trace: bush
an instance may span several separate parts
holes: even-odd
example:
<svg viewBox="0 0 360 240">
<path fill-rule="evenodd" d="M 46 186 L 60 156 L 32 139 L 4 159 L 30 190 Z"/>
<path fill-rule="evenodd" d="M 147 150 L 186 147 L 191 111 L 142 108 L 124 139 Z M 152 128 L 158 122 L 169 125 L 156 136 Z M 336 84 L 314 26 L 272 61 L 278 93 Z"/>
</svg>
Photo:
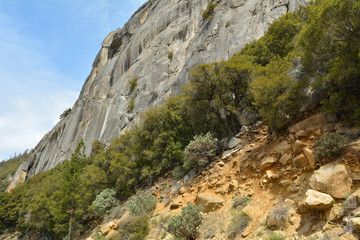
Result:
<svg viewBox="0 0 360 240">
<path fill-rule="evenodd" d="M 202 208 L 199 206 L 193 206 L 189 203 L 186 207 L 183 207 L 181 211 L 181 215 L 175 216 L 174 217 L 170 219 L 168 226 L 168 232 L 172 233 L 174 236 L 187 239 L 188 240 L 195 240 L 198 234 L 198 229 L 201 224 L 203 218 L 200 212 Z"/>
<path fill-rule="evenodd" d="M 283 235 L 275 233 L 272 233 L 270 237 L 269 236 L 268 240 L 285 240 L 286 239 Z"/>
<path fill-rule="evenodd" d="M 138 78 L 134 77 L 136 78 L 134 78 L 129 82 L 130 86 L 130 91 L 134 91 L 137 85 Z"/>
<path fill-rule="evenodd" d="M 241 210 L 242 209 L 246 206 L 251 199 L 251 197 L 247 196 L 243 196 L 241 197 L 237 197 L 233 200 L 232 207 L 237 209 L 238 207 Z"/>
<path fill-rule="evenodd" d="M 116 198 L 116 192 L 114 189 L 108 188 L 104 190 L 97 195 L 96 198 L 92 203 L 92 209 L 94 212 L 96 216 L 101 216 L 106 213 L 113 207 L 119 204 L 119 202 Z"/>
<path fill-rule="evenodd" d="M 157 203 L 157 201 L 156 197 L 149 193 L 143 193 L 133 197 L 131 199 L 126 202 L 126 206 L 128 207 L 131 215 L 136 216 L 147 215 L 151 215 Z"/>
<path fill-rule="evenodd" d="M 101 235 L 96 235 L 94 239 L 95 240 L 106 240 L 105 236 Z"/>
<path fill-rule="evenodd" d="M 302 86 L 301 85 L 306 83 L 300 81 L 296 81 L 291 77 L 289 76 L 288 71 L 292 67 L 292 63 L 288 60 L 284 60 L 279 57 L 271 58 L 271 62 L 264 67 L 259 67 L 257 77 L 251 85 L 251 90 L 254 96 L 255 101 L 254 104 L 258 109 L 261 116 L 274 130 L 279 130 L 284 128 L 288 124 L 290 120 L 297 116 L 301 107 L 301 101 L 303 98 Z"/>
<path fill-rule="evenodd" d="M 203 21 L 205 21 L 211 18 L 214 13 L 214 10 L 217 5 L 217 3 L 210 3 L 206 6 L 208 7 L 202 12 L 202 17 Z"/>
<path fill-rule="evenodd" d="M 143 240 L 149 232 L 150 231 L 149 222 L 149 217 L 145 215 L 142 216 L 130 217 L 123 223 L 118 226 L 120 230 L 115 234 L 108 239 L 110 240 Z"/>
<path fill-rule="evenodd" d="M 60 119 L 63 119 L 71 113 L 71 108 L 69 108 L 65 110 L 64 111 L 60 116 Z"/>
<path fill-rule="evenodd" d="M 127 110 L 130 114 L 134 109 L 135 105 L 135 101 L 134 97 L 131 97 L 130 101 L 129 102 L 127 108 Z"/>
<path fill-rule="evenodd" d="M 345 146 L 347 142 L 346 138 L 337 133 L 330 133 L 320 138 L 315 144 L 316 148 L 315 147 L 315 152 L 318 157 L 322 159 L 327 158 L 332 159 L 339 156 L 342 150 Z"/>
<path fill-rule="evenodd" d="M 207 133 L 206 135 L 199 135 L 195 136 L 193 140 L 189 143 L 185 149 L 184 154 L 184 158 L 185 158 L 183 167 L 185 168 L 183 169 L 189 170 L 193 168 L 197 169 L 198 168 L 203 167 L 209 163 L 212 160 L 216 153 L 217 147 L 217 139 L 213 137 L 211 133 Z"/>
<path fill-rule="evenodd" d="M 187 171 L 183 166 L 178 166 L 174 168 L 171 173 L 174 178 L 176 179 L 180 179 L 184 177 L 186 175 Z"/>
<path fill-rule="evenodd" d="M 290 216 L 289 210 L 289 206 L 284 206 L 283 204 L 279 204 L 277 208 L 270 211 L 267 221 L 267 225 L 270 225 L 269 222 L 273 223 L 271 227 L 280 228 L 285 227 L 286 224 Z"/>
<path fill-rule="evenodd" d="M 250 218 L 248 215 L 241 211 L 242 212 L 237 212 L 233 213 L 233 216 L 230 223 L 228 231 L 229 231 L 229 235 L 234 237 L 238 234 L 242 233 L 248 225 L 248 224 L 251 220 L 251 216 Z"/>
<path fill-rule="evenodd" d="M 168 58 L 171 62 L 173 58 L 173 52 L 169 52 L 168 54 Z"/>
</svg>

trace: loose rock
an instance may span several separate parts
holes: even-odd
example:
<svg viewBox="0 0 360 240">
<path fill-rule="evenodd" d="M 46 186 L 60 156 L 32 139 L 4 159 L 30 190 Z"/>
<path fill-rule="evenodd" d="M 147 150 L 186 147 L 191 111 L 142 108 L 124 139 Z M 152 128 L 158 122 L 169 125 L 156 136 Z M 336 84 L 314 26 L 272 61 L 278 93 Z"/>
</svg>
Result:
<svg viewBox="0 0 360 240">
<path fill-rule="evenodd" d="M 220 208 L 224 205 L 224 200 L 213 195 L 199 195 L 196 200 L 196 204 L 198 205 L 202 205 L 203 209 L 202 210 L 203 213 L 208 213 L 216 210 Z"/>
<path fill-rule="evenodd" d="M 305 156 L 311 168 L 315 168 L 316 162 L 314 155 L 312 150 L 306 147 L 304 148 L 303 149 L 303 153 Z"/>
<path fill-rule="evenodd" d="M 306 191 L 305 207 L 307 207 L 309 209 L 317 210 L 321 210 L 329 208 L 332 204 L 334 200 L 330 195 L 323 193 L 310 189 Z"/>
<path fill-rule="evenodd" d="M 300 131 L 301 130 L 308 130 L 315 129 L 327 124 L 328 122 L 328 121 L 327 117 L 323 114 L 318 114 L 314 116 L 313 116 L 302 121 L 294 125 L 289 128 L 289 132 L 293 134 Z"/>
<path fill-rule="evenodd" d="M 303 149 L 306 145 L 306 144 L 299 140 L 296 140 L 292 146 L 293 151 L 295 155 L 299 154 Z"/>
<path fill-rule="evenodd" d="M 351 193 L 352 180 L 348 176 L 345 166 L 341 164 L 329 164 L 322 166 L 319 170 L 315 171 L 310 180 L 310 184 L 311 188 L 321 192 L 329 194 L 335 198 L 341 198 Z"/>
<path fill-rule="evenodd" d="M 307 166 L 308 164 L 308 162 L 304 155 L 305 154 L 299 154 L 299 155 L 292 159 L 292 164 L 297 168 L 303 168 Z"/>
<path fill-rule="evenodd" d="M 270 167 L 271 166 L 275 163 L 277 162 L 277 158 L 273 157 L 266 157 L 262 159 L 261 162 L 261 169 L 263 170 Z"/>
</svg>

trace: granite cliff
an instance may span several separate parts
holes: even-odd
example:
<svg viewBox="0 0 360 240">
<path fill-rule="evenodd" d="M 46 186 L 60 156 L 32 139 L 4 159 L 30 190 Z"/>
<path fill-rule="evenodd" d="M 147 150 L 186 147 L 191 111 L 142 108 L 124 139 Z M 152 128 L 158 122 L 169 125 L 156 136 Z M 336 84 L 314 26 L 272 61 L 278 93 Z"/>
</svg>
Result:
<svg viewBox="0 0 360 240">
<path fill-rule="evenodd" d="M 208 63 L 227 59 L 244 47 L 248 43 L 261 37 L 267 29 L 269 23 L 288 11 L 292 11 L 307 0 L 219 0 L 212 17 L 206 20 L 202 19 L 202 11 L 208 6 L 209 0 L 149 0 L 138 9 L 123 27 L 110 33 L 101 44 L 101 48 L 94 61 L 92 70 L 85 82 L 78 99 L 72 108 L 70 114 L 65 117 L 48 133 L 44 137 L 32 151 L 29 158 L 21 164 L 7 190 L 10 190 L 28 177 L 52 168 L 61 162 L 69 158 L 80 140 L 84 140 L 87 152 L 91 152 L 91 144 L 95 139 L 107 143 L 118 136 L 138 120 L 141 113 L 155 105 L 161 104 L 169 95 L 178 93 L 181 87 L 187 83 L 187 74 L 192 68 L 201 63 Z M 135 78 L 137 83 L 130 87 Z"/>
</svg>

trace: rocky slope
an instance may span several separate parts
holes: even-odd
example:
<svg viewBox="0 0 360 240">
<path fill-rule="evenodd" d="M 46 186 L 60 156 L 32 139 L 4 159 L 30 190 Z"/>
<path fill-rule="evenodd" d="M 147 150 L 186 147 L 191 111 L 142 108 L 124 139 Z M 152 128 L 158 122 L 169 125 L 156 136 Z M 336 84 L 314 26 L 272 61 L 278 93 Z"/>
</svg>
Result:
<svg viewBox="0 0 360 240">
<path fill-rule="evenodd" d="M 345 239 L 352 240 L 359 239 L 355 232 L 360 233 L 360 165 L 358 161 L 360 154 L 360 128 L 351 128 L 341 123 L 331 122 L 331 118 L 322 114 L 315 114 L 292 126 L 287 133 L 275 138 L 269 135 L 267 127 L 258 124 L 246 129 L 228 142 L 229 149 L 220 156 L 203 171 L 199 173 L 190 173 L 178 181 L 167 175 L 148 191 L 157 196 L 158 202 L 151 221 L 151 230 L 146 239 L 174 239 L 165 229 L 169 218 L 180 213 L 181 209 L 189 203 L 203 206 L 202 215 L 204 219 L 200 227 L 198 239 L 268 239 L 278 233 L 287 239 L 326 239 L 332 240 Z M 346 136 L 350 139 L 341 156 L 332 162 L 324 163 L 316 161 L 314 150 L 316 141 L 331 131 Z M 81 239 L 91 240 L 100 235 L 108 238 L 117 231 L 130 215 L 125 212 L 120 217 L 109 220 Z M 240 216 L 242 212 L 250 217 L 245 224 L 241 225 Z M 237 219 L 235 226 L 231 223 L 233 218 Z"/>
<path fill-rule="evenodd" d="M 202 11 L 207 8 L 208 0 L 181 0 L 177 1 L 159 0 L 149 0 L 135 13 L 122 29 L 118 29 L 110 33 L 102 43 L 102 47 L 95 60 L 90 75 L 86 80 L 78 99 L 74 105 L 70 114 L 63 119 L 47 134 L 43 138 L 33 150 L 29 159 L 20 166 L 7 190 L 11 189 L 28 177 L 52 168 L 59 163 L 69 158 L 76 147 L 78 142 L 83 139 L 87 148 L 87 153 L 91 152 L 91 144 L 95 139 L 108 143 L 137 121 L 141 113 L 155 105 L 161 104 L 169 95 L 178 93 L 180 89 L 187 81 L 187 73 L 195 66 L 201 63 L 207 63 L 227 59 L 248 43 L 262 36 L 266 30 L 269 23 L 288 11 L 292 11 L 300 4 L 307 0 L 256 0 L 252 1 L 238 0 L 218 0 L 218 4 L 212 17 L 204 22 L 202 18 Z M 137 79 L 134 89 L 130 88 L 130 81 Z"/>
</svg>

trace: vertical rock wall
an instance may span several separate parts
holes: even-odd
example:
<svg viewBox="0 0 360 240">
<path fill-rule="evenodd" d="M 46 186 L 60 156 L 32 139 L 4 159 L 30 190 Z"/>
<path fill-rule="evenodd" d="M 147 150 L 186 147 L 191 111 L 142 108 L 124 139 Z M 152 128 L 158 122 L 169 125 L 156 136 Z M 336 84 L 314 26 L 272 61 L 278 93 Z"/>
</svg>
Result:
<svg viewBox="0 0 360 240">
<path fill-rule="evenodd" d="M 197 64 L 225 60 L 241 50 L 246 44 L 261 37 L 267 29 L 270 22 L 287 12 L 292 11 L 307 0 L 218 0 L 218 5 L 212 18 L 206 21 L 202 21 L 202 11 L 207 8 L 208 0 L 150 0 L 138 9 L 122 29 L 118 29 L 110 33 L 101 44 L 101 49 L 96 57 L 90 74 L 85 82 L 78 99 L 75 103 L 70 114 L 59 122 L 38 144 L 32 152 L 30 158 L 21 165 L 8 188 L 10 190 L 27 177 L 52 168 L 59 163 L 70 158 L 79 141 L 83 139 L 88 153 L 91 151 L 91 144 L 95 139 L 108 143 L 137 121 L 141 113 L 155 105 L 161 104 L 170 95 L 178 92 L 188 79 L 187 74 Z M 130 90 L 129 83 L 134 77 L 138 79 L 134 92 Z M 128 111 L 128 105 L 134 99 L 134 111 Z M 169 52 L 174 56 L 169 58 Z"/>
</svg>

